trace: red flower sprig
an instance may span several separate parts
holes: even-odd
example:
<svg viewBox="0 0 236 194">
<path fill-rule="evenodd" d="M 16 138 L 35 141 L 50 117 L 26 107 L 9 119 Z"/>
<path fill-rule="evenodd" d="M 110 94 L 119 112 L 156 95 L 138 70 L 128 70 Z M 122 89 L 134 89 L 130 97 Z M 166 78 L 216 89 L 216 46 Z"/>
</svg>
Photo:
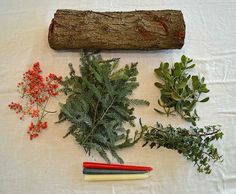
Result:
<svg viewBox="0 0 236 194">
<path fill-rule="evenodd" d="M 30 125 L 27 132 L 31 140 L 37 137 L 42 130 L 47 128 L 47 122 L 43 120 L 45 116 L 49 113 L 53 113 L 54 112 L 47 111 L 46 108 L 48 102 L 50 98 L 58 95 L 59 88 L 59 84 L 63 78 L 61 76 L 57 76 L 51 73 L 45 78 L 41 75 L 42 71 L 39 63 L 35 63 L 32 68 L 23 74 L 23 81 L 17 84 L 23 102 L 21 104 L 19 103 L 11 102 L 8 107 L 13 110 L 20 116 L 21 121 L 27 115 L 31 116 L 33 120 Z"/>
</svg>

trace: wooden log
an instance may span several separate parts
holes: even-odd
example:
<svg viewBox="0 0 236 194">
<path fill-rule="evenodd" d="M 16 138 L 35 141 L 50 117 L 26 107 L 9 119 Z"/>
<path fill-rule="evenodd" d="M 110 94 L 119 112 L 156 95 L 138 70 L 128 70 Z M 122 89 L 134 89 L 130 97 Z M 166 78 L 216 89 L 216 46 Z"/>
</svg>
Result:
<svg viewBox="0 0 236 194">
<path fill-rule="evenodd" d="M 181 11 L 175 10 L 144 11 L 118 12 L 101 12 L 87 11 L 65 10 L 57 10 L 51 23 L 49 29 L 48 39 L 50 47 L 57 50 L 64 49 L 76 49 L 99 50 L 126 49 L 139 50 L 177 49 L 181 49 L 184 44 L 185 32 L 185 25 L 183 15 Z"/>
</svg>

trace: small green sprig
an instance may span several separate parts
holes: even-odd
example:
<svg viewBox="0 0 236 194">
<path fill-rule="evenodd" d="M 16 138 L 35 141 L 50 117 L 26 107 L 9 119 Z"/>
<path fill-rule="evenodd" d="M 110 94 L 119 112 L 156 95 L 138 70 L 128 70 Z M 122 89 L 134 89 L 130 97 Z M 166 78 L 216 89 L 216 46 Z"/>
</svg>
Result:
<svg viewBox="0 0 236 194">
<path fill-rule="evenodd" d="M 186 72 L 190 69 L 194 68 L 195 64 L 190 64 L 193 60 L 188 58 L 183 55 L 180 62 L 176 62 L 173 67 L 169 67 L 169 63 L 161 63 L 159 68 L 154 70 L 157 77 L 161 79 L 163 83 L 157 82 L 155 84 L 156 87 L 160 88 L 161 93 L 161 97 L 158 101 L 159 106 L 163 107 L 163 111 L 158 109 L 154 109 L 159 113 L 168 115 L 174 115 L 174 113 L 179 113 L 184 120 L 191 122 L 196 127 L 196 121 L 200 119 L 195 108 L 197 102 L 207 102 L 209 99 L 209 97 L 200 100 L 201 94 L 209 92 L 205 83 L 204 82 L 204 77 L 200 78 L 199 76 L 194 75 L 190 75 Z"/>
<path fill-rule="evenodd" d="M 211 168 L 210 163 L 215 162 L 223 162 L 222 155 L 219 155 L 217 148 L 212 144 L 212 141 L 222 139 L 223 133 L 220 128 L 221 127 L 216 125 L 210 126 L 206 126 L 202 128 L 194 127 L 189 128 L 191 129 L 179 128 L 175 128 L 170 125 L 166 127 L 159 123 L 157 123 L 156 127 L 149 127 L 141 125 L 144 131 L 146 131 L 143 138 L 147 142 L 143 146 L 148 144 L 151 148 L 155 147 L 159 148 L 160 147 L 164 147 L 170 149 L 177 150 L 180 154 L 184 155 L 187 159 L 191 161 L 197 166 L 197 170 L 201 173 L 203 172 L 207 174 L 211 174 Z"/>
</svg>

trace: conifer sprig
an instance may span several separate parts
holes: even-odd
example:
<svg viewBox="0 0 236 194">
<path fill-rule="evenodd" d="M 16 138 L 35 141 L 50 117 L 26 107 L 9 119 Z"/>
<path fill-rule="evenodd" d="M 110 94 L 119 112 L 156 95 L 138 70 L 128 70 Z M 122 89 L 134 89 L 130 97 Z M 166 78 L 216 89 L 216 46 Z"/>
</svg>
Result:
<svg viewBox="0 0 236 194">
<path fill-rule="evenodd" d="M 108 60 L 103 60 L 100 54 L 87 53 L 81 52 L 81 63 L 80 68 L 81 76 L 76 75 L 73 65 L 69 64 L 70 69 L 70 73 L 68 77 L 66 77 L 62 83 L 63 87 L 62 91 L 68 96 L 65 104 L 60 104 L 61 108 L 59 116 L 59 122 L 66 120 L 70 121 L 71 124 L 65 137 L 70 134 L 74 136 L 77 143 L 82 145 L 86 153 L 90 154 L 91 150 L 96 150 L 107 162 L 111 162 L 107 154 L 108 150 L 114 158 L 116 158 L 119 163 L 123 163 L 122 158 L 117 153 L 117 149 L 133 146 L 142 136 L 144 131 L 136 131 L 134 137 L 130 139 L 130 130 L 124 128 L 124 124 L 127 123 L 134 127 L 134 121 L 136 117 L 132 114 L 134 110 L 133 105 L 149 105 L 148 101 L 137 99 L 130 99 L 129 97 L 139 85 L 136 78 L 138 73 L 137 68 L 137 63 L 131 63 L 131 65 L 127 65 L 123 68 L 116 70 L 120 59 L 115 58 Z"/>
</svg>

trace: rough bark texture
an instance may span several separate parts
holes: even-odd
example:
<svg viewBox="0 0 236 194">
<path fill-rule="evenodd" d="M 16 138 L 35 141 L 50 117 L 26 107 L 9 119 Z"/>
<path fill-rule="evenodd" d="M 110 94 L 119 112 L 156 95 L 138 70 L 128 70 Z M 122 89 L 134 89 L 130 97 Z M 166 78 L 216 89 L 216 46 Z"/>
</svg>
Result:
<svg viewBox="0 0 236 194">
<path fill-rule="evenodd" d="M 169 49 L 181 49 L 184 43 L 185 31 L 185 25 L 183 16 L 181 11 L 173 10 L 147 11 L 116 12 L 100 12 L 86 11 L 64 10 L 57 10 L 51 23 L 49 29 L 48 39 L 50 47 L 54 49 L 77 49 L 100 50 L 123 49 L 146 50 Z"/>
</svg>

